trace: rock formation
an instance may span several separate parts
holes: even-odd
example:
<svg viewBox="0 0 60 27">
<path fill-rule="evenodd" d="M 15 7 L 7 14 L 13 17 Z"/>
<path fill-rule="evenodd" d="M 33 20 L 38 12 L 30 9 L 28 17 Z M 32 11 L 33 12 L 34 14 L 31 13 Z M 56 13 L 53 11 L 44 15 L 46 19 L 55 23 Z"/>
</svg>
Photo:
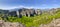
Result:
<svg viewBox="0 0 60 27">
<path fill-rule="evenodd" d="M 2 20 L 0 20 L 0 27 L 25 27 L 23 24 L 15 22 L 5 22 Z"/>
<path fill-rule="evenodd" d="M 30 17 L 36 15 L 40 15 L 41 14 L 41 10 L 39 9 L 36 10 L 32 9 L 27 9 L 23 8 L 25 9 L 20 9 L 17 11 L 15 11 L 9 12 L 10 17 L 11 16 L 15 16 L 20 17 L 25 16 Z"/>
<path fill-rule="evenodd" d="M 48 24 L 42 24 L 38 27 L 60 27 L 60 19 L 56 19 L 52 21 Z"/>
</svg>

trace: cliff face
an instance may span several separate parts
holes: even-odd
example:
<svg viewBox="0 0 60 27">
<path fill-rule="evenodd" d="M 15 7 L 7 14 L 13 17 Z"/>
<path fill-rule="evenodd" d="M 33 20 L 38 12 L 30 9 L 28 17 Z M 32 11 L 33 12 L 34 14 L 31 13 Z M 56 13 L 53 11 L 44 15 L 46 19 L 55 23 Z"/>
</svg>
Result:
<svg viewBox="0 0 60 27">
<path fill-rule="evenodd" d="M 23 8 L 16 11 L 13 11 L 9 12 L 10 17 L 11 16 L 15 16 L 20 17 L 25 16 L 30 17 L 36 15 L 46 14 L 55 15 L 53 14 L 57 13 L 57 11 L 60 11 L 60 8 L 58 8 L 54 9 L 54 8 L 49 10 L 45 10 L 35 9 L 37 10 L 33 9 L 29 9 Z"/>
<path fill-rule="evenodd" d="M 40 15 L 41 14 L 41 10 L 39 9 L 36 10 L 32 9 L 18 9 L 20 10 L 16 11 L 9 12 L 9 15 L 14 16 L 20 17 L 25 16 L 30 17 L 36 15 Z"/>
</svg>

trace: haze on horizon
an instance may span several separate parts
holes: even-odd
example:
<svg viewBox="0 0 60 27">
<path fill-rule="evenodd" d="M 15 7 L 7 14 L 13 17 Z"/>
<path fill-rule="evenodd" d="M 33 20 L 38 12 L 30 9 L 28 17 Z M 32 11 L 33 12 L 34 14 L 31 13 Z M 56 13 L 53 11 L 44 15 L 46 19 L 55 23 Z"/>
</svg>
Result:
<svg viewBox="0 0 60 27">
<path fill-rule="evenodd" d="M 60 7 L 60 0 L 0 0 L 0 9 L 4 9 L 7 10 L 16 8 L 20 8 L 24 7 L 29 8 L 43 8 L 41 9 L 50 8 L 56 8 Z"/>
</svg>

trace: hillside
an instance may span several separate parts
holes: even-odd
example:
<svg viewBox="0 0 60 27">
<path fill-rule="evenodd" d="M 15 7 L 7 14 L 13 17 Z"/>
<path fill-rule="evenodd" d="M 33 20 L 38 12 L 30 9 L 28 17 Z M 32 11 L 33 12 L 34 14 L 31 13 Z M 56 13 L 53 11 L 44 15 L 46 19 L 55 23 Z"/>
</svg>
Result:
<svg viewBox="0 0 60 27">
<path fill-rule="evenodd" d="M 8 10 L 4 10 L 0 9 L 0 14 L 6 14 L 10 11 Z"/>
<path fill-rule="evenodd" d="M 4 22 L 10 22 L 15 23 L 16 22 L 20 23 L 24 25 L 24 27 L 40 27 L 41 24 L 43 27 L 45 27 L 46 24 L 46 27 L 48 27 L 49 26 L 50 27 L 50 23 L 51 24 L 56 24 L 54 22 L 57 18 L 58 20 L 57 21 L 59 21 L 60 15 L 60 8 L 55 8 L 57 9 L 53 9 L 40 11 L 37 13 L 41 12 L 41 14 L 37 14 L 37 16 L 35 13 L 35 15 L 31 17 L 23 16 L 20 18 L 21 17 L 9 16 L 5 17 L 7 18 L 0 17 L 1 20 L 4 20 Z M 24 10 L 25 11 L 21 13 L 25 13 L 26 10 Z M 28 10 L 30 9 L 27 10 L 29 12 Z M 12 12 L 13 12 L 13 11 L 12 10 Z M 33 11 L 32 10 L 32 12 L 33 12 Z M 15 13 L 14 12 L 14 14 L 15 14 Z M 51 23 L 52 22 L 54 23 Z M 60 22 L 58 22 L 58 23 L 59 23 Z M 12 27 L 13 27 L 13 26 L 12 25 Z"/>
</svg>

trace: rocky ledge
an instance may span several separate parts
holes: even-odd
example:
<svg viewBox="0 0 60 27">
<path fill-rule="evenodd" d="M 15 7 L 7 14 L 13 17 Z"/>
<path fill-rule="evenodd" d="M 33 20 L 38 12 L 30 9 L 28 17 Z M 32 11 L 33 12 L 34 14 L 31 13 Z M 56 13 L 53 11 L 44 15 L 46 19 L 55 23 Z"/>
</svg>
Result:
<svg viewBox="0 0 60 27">
<path fill-rule="evenodd" d="M 55 19 L 48 24 L 42 24 L 38 27 L 60 27 L 60 19 Z"/>
<path fill-rule="evenodd" d="M 0 20 L 0 27 L 25 27 L 23 24 L 15 22 L 11 23 L 13 22 L 5 22 L 2 20 Z"/>
</svg>

